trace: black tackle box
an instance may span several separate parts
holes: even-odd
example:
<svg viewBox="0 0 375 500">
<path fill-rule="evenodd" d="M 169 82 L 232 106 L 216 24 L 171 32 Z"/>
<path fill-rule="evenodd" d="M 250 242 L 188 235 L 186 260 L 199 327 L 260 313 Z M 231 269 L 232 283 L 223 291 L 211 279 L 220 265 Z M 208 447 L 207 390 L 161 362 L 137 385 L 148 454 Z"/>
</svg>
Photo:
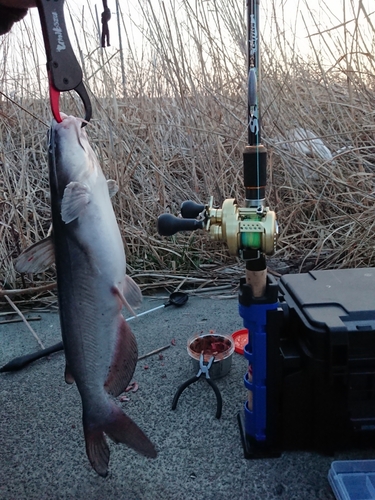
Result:
<svg viewBox="0 0 375 500">
<path fill-rule="evenodd" d="M 338 449 L 359 446 L 375 446 L 375 268 L 359 268 L 355 269 L 315 271 L 303 274 L 282 276 L 279 284 L 280 298 L 284 313 L 280 347 L 282 364 L 280 416 L 282 444 L 285 448 L 316 448 L 330 453 Z"/>
</svg>

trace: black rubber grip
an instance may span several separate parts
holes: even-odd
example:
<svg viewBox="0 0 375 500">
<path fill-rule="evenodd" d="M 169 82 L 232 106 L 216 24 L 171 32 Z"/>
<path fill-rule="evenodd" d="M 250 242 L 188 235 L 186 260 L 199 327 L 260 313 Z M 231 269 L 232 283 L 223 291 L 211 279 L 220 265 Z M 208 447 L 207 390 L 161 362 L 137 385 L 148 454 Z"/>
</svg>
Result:
<svg viewBox="0 0 375 500">
<path fill-rule="evenodd" d="M 204 228 L 204 222 L 193 219 L 185 219 L 176 217 L 170 214 L 163 214 L 158 217 L 157 223 L 157 227 L 158 233 L 162 236 L 171 236 L 181 231 L 192 231 Z"/>
<path fill-rule="evenodd" d="M 244 183 L 246 199 L 251 200 L 260 200 L 265 198 L 265 189 L 267 178 L 267 152 L 264 146 L 260 145 L 261 146 L 246 146 L 243 155 L 244 179 Z"/>
<path fill-rule="evenodd" d="M 1 369 L 0 367 L 0 372 L 10 372 L 19 370 L 26 366 L 30 363 L 36 360 L 49 355 L 58 351 L 63 350 L 63 344 L 64 343 L 60 342 L 52 346 L 41 350 L 36 352 L 19 357 L 14 359 L 5 365 Z"/>
<path fill-rule="evenodd" d="M 181 206 L 181 214 L 183 218 L 195 218 L 204 210 L 205 206 L 201 204 L 198 204 L 190 200 L 183 202 Z"/>
</svg>

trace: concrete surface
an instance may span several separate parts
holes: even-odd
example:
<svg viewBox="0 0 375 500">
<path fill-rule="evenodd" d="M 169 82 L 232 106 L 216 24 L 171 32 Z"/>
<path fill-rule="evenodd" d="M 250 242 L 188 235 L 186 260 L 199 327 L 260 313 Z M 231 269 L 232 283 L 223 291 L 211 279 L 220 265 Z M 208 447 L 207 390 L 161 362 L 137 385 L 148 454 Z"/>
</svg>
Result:
<svg viewBox="0 0 375 500">
<path fill-rule="evenodd" d="M 130 394 L 130 401 L 119 404 L 141 426 L 156 445 L 159 456 L 154 460 L 145 459 L 123 445 L 110 444 L 111 454 L 108 477 L 103 479 L 92 470 L 86 457 L 81 420 L 81 401 L 76 387 L 66 385 L 63 378 L 64 361 L 62 352 L 38 361 L 19 372 L 0 374 L 0 500 L 47 499 L 102 500 L 120 499 L 129 500 L 225 500 L 264 500 L 269 499 L 292 500 L 334 499 L 327 478 L 332 459 L 374 458 L 374 452 L 349 452 L 329 457 L 310 452 L 285 452 L 279 459 L 244 460 L 237 422 L 237 412 L 242 408 L 246 395 L 242 380 L 247 364 L 243 357 L 235 353 L 230 374 L 217 382 L 223 398 L 223 413 L 220 420 L 215 419 L 216 401 L 212 389 L 202 380 L 190 387 L 181 397 L 176 411 L 171 411 L 171 403 L 177 387 L 194 373 L 186 349 L 187 338 L 192 334 L 214 330 L 218 333 L 230 333 L 242 327 L 235 299 L 220 300 L 216 298 L 190 297 L 188 303 L 180 309 L 169 307 L 132 321 L 131 326 L 138 340 L 140 356 L 175 340 L 175 345 L 163 352 L 163 359 L 155 355 L 139 362 L 133 378 L 140 384 L 138 392 Z M 0 366 L 18 356 L 37 350 L 37 343 L 23 323 L 0 326 Z M 43 313 L 41 321 L 31 324 L 47 347 L 60 340 L 58 317 L 56 313 Z M 163 303 L 159 300 L 145 299 L 143 310 Z"/>
</svg>

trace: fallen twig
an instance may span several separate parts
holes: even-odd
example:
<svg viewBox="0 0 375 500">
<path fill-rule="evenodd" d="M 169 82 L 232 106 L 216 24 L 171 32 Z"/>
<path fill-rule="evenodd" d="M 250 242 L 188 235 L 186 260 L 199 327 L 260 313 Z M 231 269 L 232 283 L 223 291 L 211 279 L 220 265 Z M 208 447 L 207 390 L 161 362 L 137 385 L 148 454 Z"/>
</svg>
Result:
<svg viewBox="0 0 375 500">
<path fill-rule="evenodd" d="M 211 291 L 212 292 L 216 292 L 221 293 L 222 290 L 231 289 L 233 289 L 234 292 L 236 288 L 231 284 L 227 284 L 229 285 L 223 285 L 211 287 L 199 288 L 195 290 L 190 291 L 193 295 L 198 294 L 210 293 L 212 295 Z"/>
<path fill-rule="evenodd" d="M 4 320 L 0 321 L 0 324 L 4 324 L 13 323 L 21 322 L 23 321 L 22 318 L 14 318 L 16 319 Z M 27 318 L 27 321 L 34 321 L 41 320 L 41 317 L 39 316 L 34 316 L 36 317 L 31 317 Z"/>
<path fill-rule="evenodd" d="M 138 356 L 138 361 L 146 358 L 150 356 L 158 353 L 170 347 L 169 343 L 168 345 L 162 347 L 152 351 L 139 357 Z"/>
<path fill-rule="evenodd" d="M 278 278 L 279 278 L 283 275 L 282 274 L 268 267 L 267 268 L 267 272 L 272 275 Z"/>
<path fill-rule="evenodd" d="M 31 332 L 41 348 L 41 349 L 45 349 L 44 345 L 43 344 L 36 333 L 29 324 L 27 320 L 20 310 L 18 308 L 13 302 L 7 295 L 4 295 L 4 297 L 15 311 L 19 314 L 23 321 Z"/>
<path fill-rule="evenodd" d="M 0 297 L 8 296 L 15 296 L 25 294 L 35 294 L 55 289 L 57 285 L 55 281 L 54 283 L 50 283 L 42 286 L 36 287 L 32 287 L 24 289 L 20 289 L 6 290 L 0 289 Z"/>
</svg>

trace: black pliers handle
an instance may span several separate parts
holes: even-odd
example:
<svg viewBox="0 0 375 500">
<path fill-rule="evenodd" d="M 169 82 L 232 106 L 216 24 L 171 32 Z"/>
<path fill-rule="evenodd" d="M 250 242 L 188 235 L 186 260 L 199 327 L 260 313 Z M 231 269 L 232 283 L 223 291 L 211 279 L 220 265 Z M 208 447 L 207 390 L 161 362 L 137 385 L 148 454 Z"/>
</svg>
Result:
<svg viewBox="0 0 375 500">
<path fill-rule="evenodd" d="M 202 352 L 200 358 L 200 368 L 197 374 L 193 377 L 189 379 L 180 386 L 177 391 L 174 397 L 172 404 L 172 410 L 176 410 L 178 400 L 184 390 L 189 386 L 197 381 L 201 376 L 201 375 L 205 374 L 205 379 L 215 392 L 217 403 L 217 409 L 215 417 L 218 419 L 221 417 L 222 409 L 222 398 L 219 390 L 215 383 L 211 379 L 209 375 L 209 370 L 214 360 L 214 356 L 211 357 L 207 365 L 204 364 L 204 357 Z"/>
<path fill-rule="evenodd" d="M 60 92 L 75 90 L 80 97 L 83 103 L 85 111 L 85 121 L 87 122 L 91 119 L 92 111 L 91 103 L 89 97 L 82 81 L 82 71 L 71 46 L 67 32 L 64 15 L 64 0 L 37 0 L 37 4 L 41 23 L 46 53 L 47 59 L 47 68 L 49 80 L 49 88 L 51 109 L 54 117 L 57 122 L 63 121 L 60 115 L 59 102 Z"/>
</svg>

